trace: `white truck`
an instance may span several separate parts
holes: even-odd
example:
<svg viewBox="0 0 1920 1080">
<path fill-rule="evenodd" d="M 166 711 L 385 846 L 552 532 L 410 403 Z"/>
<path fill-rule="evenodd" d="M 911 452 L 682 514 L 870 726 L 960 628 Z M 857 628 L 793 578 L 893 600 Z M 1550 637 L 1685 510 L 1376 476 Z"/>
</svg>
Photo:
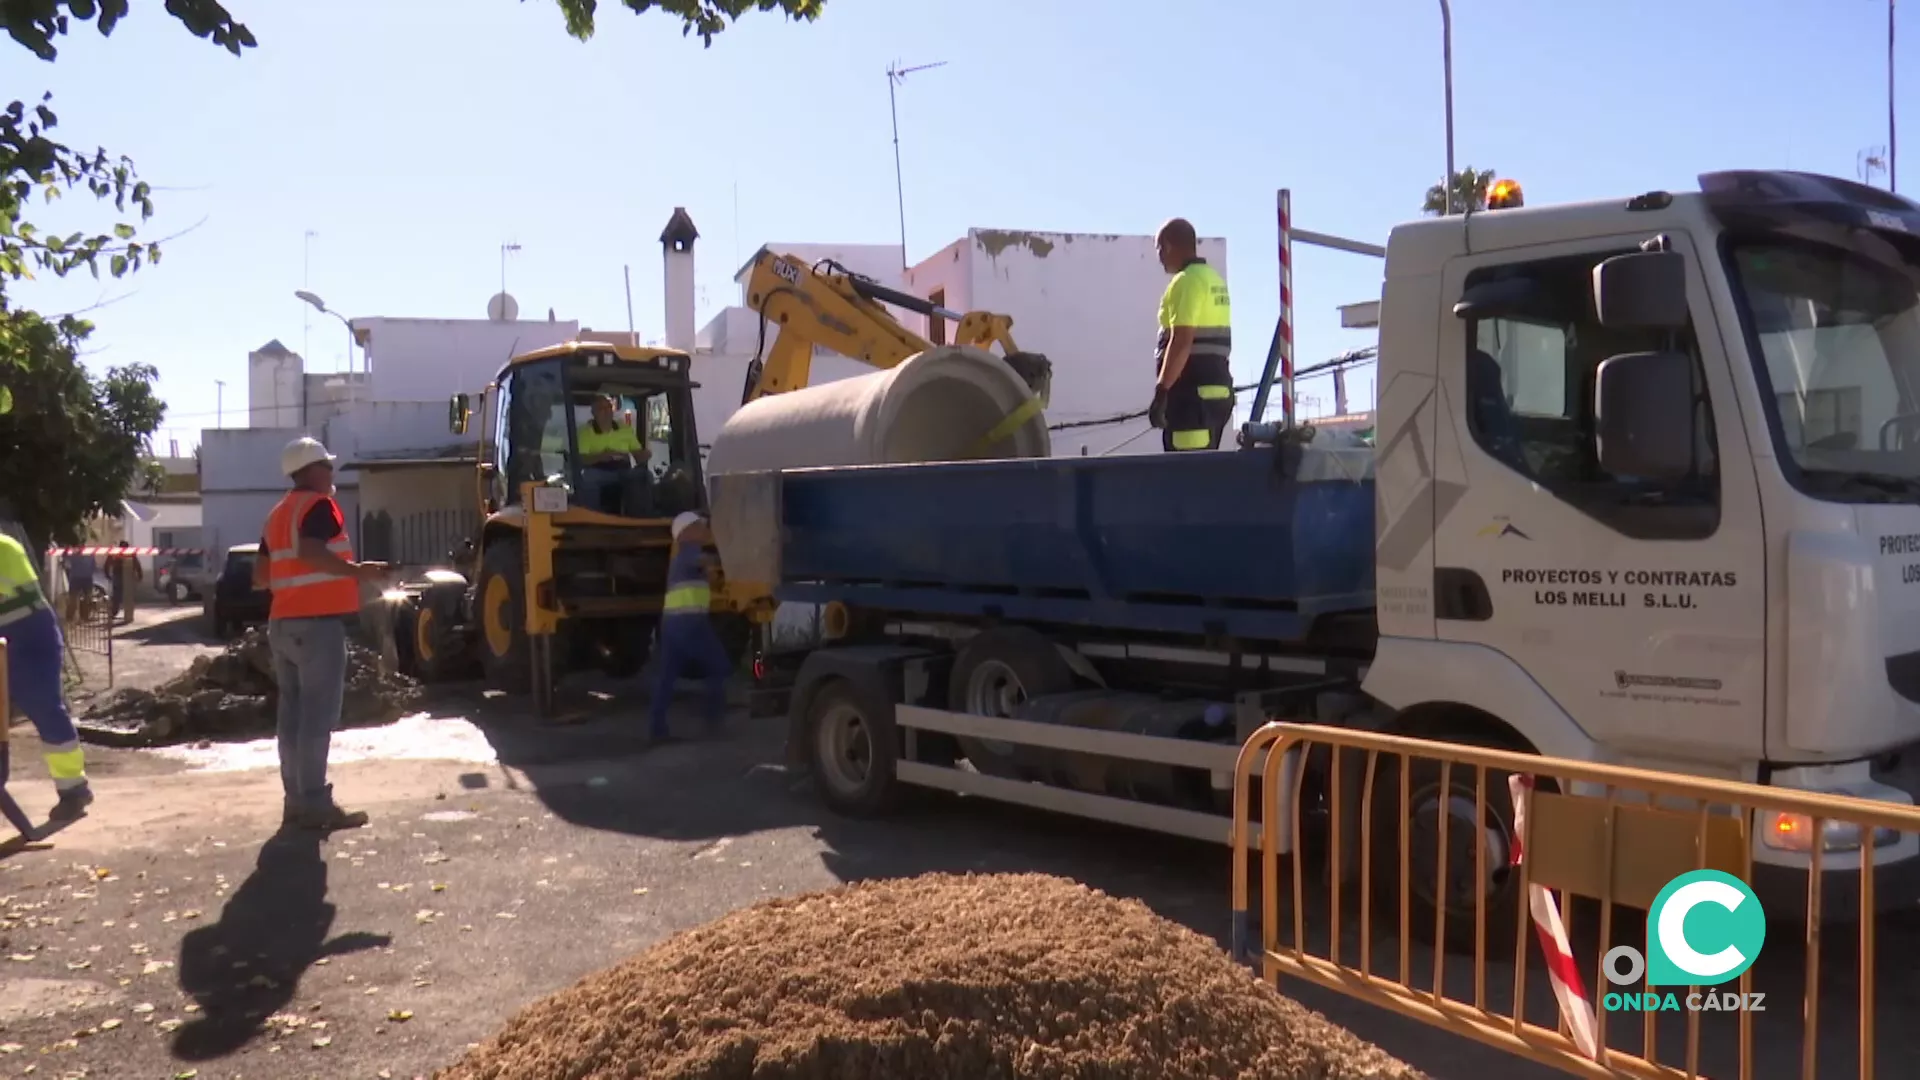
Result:
<svg viewBox="0 0 1920 1080">
<path fill-rule="evenodd" d="M 1218 840 L 1228 833 L 1220 776 L 1251 727 L 1273 715 L 1911 804 L 1920 781 L 1920 385 L 1920 205 L 1856 183 L 1794 172 L 1706 174 L 1697 190 L 1423 220 L 1395 228 L 1387 246 L 1380 324 L 1376 451 L 1319 451 L 1250 427 L 1239 450 L 1129 458 L 972 462 L 716 476 L 714 521 L 731 588 L 759 587 L 775 600 L 827 605 L 828 643 L 759 659 L 763 708 L 787 710 L 794 758 L 810 765 L 823 798 L 845 812 L 877 812 L 902 783 L 943 788 Z M 1753 829 L 1756 865 L 1795 871 L 1777 903 L 1803 902 L 1809 849 L 1871 851 L 1884 903 L 1912 902 L 1920 876 L 1920 839 L 1831 828 L 1819 839 L 1776 821 Z M 1469 869 L 1454 911 L 1472 907 L 1473 792 L 1463 769 L 1452 799 L 1427 775 L 1414 784 L 1415 827 L 1456 814 L 1451 851 Z M 1503 799 L 1486 832 L 1491 905 L 1513 907 Z M 1847 913 L 1859 860 L 1828 855 L 1825 912 Z M 1367 476 L 1341 478 L 1354 453 L 1369 455 Z"/>
</svg>

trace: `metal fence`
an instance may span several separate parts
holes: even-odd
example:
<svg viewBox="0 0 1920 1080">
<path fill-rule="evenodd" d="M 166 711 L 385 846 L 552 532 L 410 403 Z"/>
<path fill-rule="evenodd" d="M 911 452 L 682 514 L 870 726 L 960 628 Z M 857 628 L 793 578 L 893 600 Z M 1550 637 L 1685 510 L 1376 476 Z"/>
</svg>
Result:
<svg viewBox="0 0 1920 1080">
<path fill-rule="evenodd" d="M 1912 806 L 1308 725 L 1268 724 L 1245 743 L 1236 769 L 1233 892 L 1237 940 L 1259 892 L 1259 946 L 1248 948 L 1267 980 L 1302 979 L 1568 1073 L 1585 1077 L 1874 1076 L 1876 1057 L 1896 1062 L 1920 1054 L 1920 1031 L 1875 1022 L 1882 997 L 1910 1010 L 1916 991 L 1883 978 L 1911 979 L 1909 958 L 1877 970 L 1881 867 L 1920 851 L 1920 810 Z M 1786 905 L 1761 893 L 1743 918 L 1761 920 L 1744 957 L 1730 938 L 1702 969 L 1702 952 L 1686 952 L 1692 905 L 1675 902 L 1678 877 L 1708 870 L 1739 880 L 1706 899 L 1736 914 L 1756 873 L 1755 850 L 1769 852 L 1763 871 L 1787 877 Z M 1323 874 L 1305 869 L 1303 816 L 1325 815 Z M 1495 841 L 1511 823 L 1512 851 Z M 1459 887 L 1470 863 L 1472 889 Z M 1249 869 L 1258 846 L 1258 883 Z"/>
<path fill-rule="evenodd" d="M 65 593 L 57 598 L 65 649 L 63 676 L 69 690 L 84 688 L 97 691 L 112 688 L 115 679 L 114 630 L 116 614 L 104 590 L 90 590 L 82 593 Z"/>
<path fill-rule="evenodd" d="M 461 542 L 476 535 L 479 519 L 471 510 L 433 510 L 397 515 L 382 510 L 360 515 L 360 538 L 363 557 L 371 560 L 411 566 L 433 566 L 445 563 L 450 550 Z"/>
</svg>

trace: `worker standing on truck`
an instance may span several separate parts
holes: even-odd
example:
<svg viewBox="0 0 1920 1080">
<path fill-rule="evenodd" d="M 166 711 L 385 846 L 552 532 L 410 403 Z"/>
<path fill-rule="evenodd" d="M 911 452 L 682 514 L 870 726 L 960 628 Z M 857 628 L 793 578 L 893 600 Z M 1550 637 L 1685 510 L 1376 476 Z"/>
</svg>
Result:
<svg viewBox="0 0 1920 1080">
<path fill-rule="evenodd" d="M 347 673 L 349 621 L 361 608 L 361 582 L 378 582 L 387 572 L 383 563 L 355 563 L 342 511 L 334 497 L 334 458 L 318 440 L 302 437 L 285 446 L 280 464 L 294 486 L 269 513 L 259 549 L 272 593 L 268 632 L 277 690 L 277 737 L 285 803 L 284 826 L 328 831 L 361 827 L 369 821 L 365 812 L 344 810 L 334 800 L 326 777 L 331 734 L 340 719 Z"/>
<path fill-rule="evenodd" d="M 699 513 L 684 512 L 674 518 L 671 528 L 673 542 L 659 627 L 658 678 L 650 705 L 650 738 L 657 743 L 671 739 L 667 716 L 676 683 L 683 673 L 701 677 L 705 685 L 705 733 L 715 736 L 722 729 L 726 704 L 726 684 L 732 665 L 710 617 L 711 594 L 707 576 L 708 564 L 704 546 L 712 535 L 705 519 Z"/>
<path fill-rule="evenodd" d="M 64 643 L 58 619 L 41 589 L 35 568 L 23 544 L 0 532 L 0 637 L 7 640 L 6 658 L 8 682 L 14 704 L 30 719 L 43 743 L 45 758 L 59 798 L 49 817 L 56 821 L 70 821 L 79 818 L 93 798 L 84 768 L 84 754 L 66 704 L 62 682 Z"/>
<path fill-rule="evenodd" d="M 1230 370 L 1231 314 L 1229 292 L 1222 275 L 1199 256 L 1196 229 L 1183 218 L 1167 221 L 1156 234 L 1156 249 L 1163 269 L 1174 276 L 1161 299 L 1158 315 L 1159 332 L 1156 353 L 1157 382 L 1149 414 L 1151 425 L 1163 431 L 1163 448 L 1169 452 L 1218 448 L 1234 410 L 1234 397 Z"/>
<path fill-rule="evenodd" d="M 617 514 L 624 509 L 624 493 L 629 485 L 641 485 L 639 516 L 650 513 L 644 487 L 650 476 L 645 468 L 650 454 L 632 425 L 625 423 L 616 415 L 614 397 L 602 393 L 594 399 L 590 423 L 577 431 L 581 461 L 582 493 L 591 508 Z M 607 507 L 609 491 L 616 494 L 612 508 Z"/>
</svg>

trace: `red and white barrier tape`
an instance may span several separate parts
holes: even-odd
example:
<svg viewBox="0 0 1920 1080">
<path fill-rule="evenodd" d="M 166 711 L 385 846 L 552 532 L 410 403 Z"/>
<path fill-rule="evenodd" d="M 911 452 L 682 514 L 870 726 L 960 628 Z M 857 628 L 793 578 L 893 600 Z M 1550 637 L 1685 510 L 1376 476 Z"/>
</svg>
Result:
<svg viewBox="0 0 1920 1080">
<path fill-rule="evenodd" d="M 1529 883 L 1528 904 L 1562 1019 L 1580 1053 L 1591 1059 L 1598 1060 L 1595 1010 L 1582 982 L 1560 912 L 1550 890 L 1536 883 Z M 1522 840 L 1528 807 L 1534 784 L 1531 776 L 1509 775 L 1509 785 L 1514 811 L 1514 830 L 1511 864 L 1518 868 L 1524 856 Z"/>
<path fill-rule="evenodd" d="M 191 548 L 182 548 L 98 546 L 84 546 L 80 547 L 58 547 L 50 549 L 48 554 L 58 556 L 65 555 L 128 556 L 183 555 L 198 555 L 206 553 L 205 549 Z"/>
</svg>

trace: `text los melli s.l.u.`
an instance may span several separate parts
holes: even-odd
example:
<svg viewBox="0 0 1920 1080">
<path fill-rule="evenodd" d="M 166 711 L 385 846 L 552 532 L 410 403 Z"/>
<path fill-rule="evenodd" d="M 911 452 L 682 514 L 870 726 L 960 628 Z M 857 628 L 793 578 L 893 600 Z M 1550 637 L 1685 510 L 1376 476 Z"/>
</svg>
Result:
<svg viewBox="0 0 1920 1080">
<path fill-rule="evenodd" d="M 1694 589 L 1730 589 L 1738 584 L 1735 571 L 1604 569 L 1531 569 L 1509 568 L 1501 571 L 1502 584 L 1534 586 L 1533 602 L 1542 605 L 1613 608 L 1626 607 L 1637 602 L 1640 607 L 1659 609 L 1692 609 L 1700 606 Z"/>
</svg>

